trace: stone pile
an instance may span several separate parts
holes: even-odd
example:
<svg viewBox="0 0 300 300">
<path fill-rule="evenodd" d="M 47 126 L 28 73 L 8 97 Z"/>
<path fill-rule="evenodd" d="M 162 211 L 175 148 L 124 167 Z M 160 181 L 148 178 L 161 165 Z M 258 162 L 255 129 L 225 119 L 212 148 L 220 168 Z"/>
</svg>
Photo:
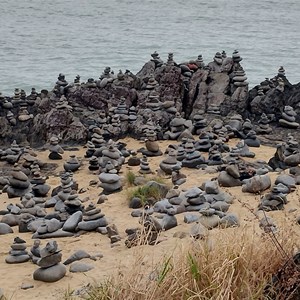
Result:
<svg viewBox="0 0 300 300">
<path fill-rule="evenodd" d="M 69 159 L 63 164 L 63 166 L 66 172 L 74 172 L 78 170 L 80 166 L 80 163 L 75 155 L 70 155 Z"/>
<path fill-rule="evenodd" d="M 145 174 L 150 174 L 152 173 L 152 169 L 151 171 L 149 164 L 147 157 L 148 156 L 143 156 L 140 162 L 140 168 L 139 173 L 144 175 Z"/>
<path fill-rule="evenodd" d="M 296 179 L 295 177 L 290 175 L 289 175 L 284 174 L 280 175 L 276 178 L 274 186 L 272 187 L 270 192 L 263 196 L 259 205 L 259 209 L 267 211 L 276 210 L 281 210 L 283 209 L 285 204 L 287 204 L 287 195 L 292 192 L 295 191 L 296 187 Z"/>
<path fill-rule="evenodd" d="M 233 161 L 232 160 L 225 168 L 225 170 L 223 170 L 219 173 L 218 180 L 219 185 L 224 187 L 228 187 L 241 186 L 242 184 L 241 180 L 240 179 L 240 172 L 237 164 Z"/>
<path fill-rule="evenodd" d="M 118 150 L 116 146 L 111 143 L 109 146 L 102 150 L 102 156 L 103 157 L 99 158 L 99 162 L 101 169 L 106 168 L 106 166 L 108 163 L 112 164 L 117 171 L 119 171 L 120 170 L 123 163 L 124 163 L 125 159 L 121 152 Z"/>
<path fill-rule="evenodd" d="M 257 137 L 256 132 L 254 130 L 250 130 L 247 134 L 244 141 L 245 141 L 245 144 L 250 147 L 260 147 L 260 141 Z"/>
<path fill-rule="evenodd" d="M 259 193 L 271 187 L 271 180 L 269 175 L 267 174 L 265 175 L 256 175 L 248 179 L 245 179 L 243 182 L 242 188 L 242 192 L 257 193 Z"/>
<path fill-rule="evenodd" d="M 188 141 L 185 145 L 185 156 L 183 160 L 182 161 L 182 165 L 183 167 L 192 168 L 199 168 L 205 166 L 205 158 L 201 156 L 201 153 L 195 149 L 193 141 Z"/>
<path fill-rule="evenodd" d="M 35 197 L 44 197 L 47 195 L 51 188 L 50 185 L 46 184 L 46 178 L 41 176 L 41 174 L 39 171 L 35 171 L 31 180 L 30 181 L 30 182 L 32 186 L 32 193 L 33 193 Z"/>
<path fill-rule="evenodd" d="M 25 173 L 21 171 L 21 168 L 17 165 L 15 165 L 13 169 L 9 178 L 9 184 L 7 187 L 6 192 L 9 198 L 21 197 L 23 196 L 31 190 L 30 182 L 29 179 Z"/>
<path fill-rule="evenodd" d="M 26 262 L 30 260 L 30 257 L 27 250 L 26 251 L 27 246 L 25 241 L 22 239 L 18 237 L 17 236 L 14 240 L 13 244 L 10 245 L 11 249 L 9 252 L 9 254 L 7 258 L 6 256 L 5 262 L 9 264 L 13 264 L 22 263 Z"/>
<path fill-rule="evenodd" d="M 266 135 L 272 132 L 272 129 L 270 125 L 270 121 L 268 117 L 265 113 L 263 113 L 258 121 L 258 125 L 256 129 L 256 132 L 259 134 Z"/>
<path fill-rule="evenodd" d="M 168 153 L 166 158 L 161 161 L 159 165 L 161 170 L 165 172 L 166 174 L 171 175 L 173 171 L 182 169 L 181 168 L 181 162 L 177 161 L 176 156 L 176 151 L 171 149 Z"/>
<path fill-rule="evenodd" d="M 108 224 L 104 214 L 102 212 L 101 214 L 101 209 L 96 207 L 93 203 L 91 203 L 84 209 L 83 214 L 83 220 L 78 223 L 78 228 L 79 230 L 90 231 L 96 230 L 97 228 L 106 227 Z"/>
<path fill-rule="evenodd" d="M 281 119 L 279 119 L 279 124 L 284 127 L 295 129 L 299 127 L 299 123 L 296 122 L 296 118 L 297 114 L 291 106 L 286 106 L 285 105 L 284 110 L 282 113 Z"/>
<path fill-rule="evenodd" d="M 76 192 L 77 191 L 72 190 L 68 195 L 66 200 L 64 201 L 65 209 L 66 212 L 71 215 L 77 212 L 78 211 L 82 211 L 83 209 L 82 201 L 81 200 Z M 56 208 L 57 210 L 57 205 Z"/>
<path fill-rule="evenodd" d="M 97 157 L 96 156 L 92 156 L 91 158 L 90 156 L 89 163 L 89 167 L 88 167 L 90 171 L 98 171 L 100 166 L 99 167 L 99 162 Z"/>
<path fill-rule="evenodd" d="M 58 137 L 54 136 L 53 135 L 50 139 L 49 151 L 50 151 L 49 155 L 49 159 L 54 160 L 58 160 L 62 159 L 61 153 L 62 154 L 64 153 L 64 151 L 59 144 L 59 140 Z"/>
<path fill-rule="evenodd" d="M 249 148 L 245 142 L 246 141 L 242 140 L 238 142 L 235 147 L 232 147 L 230 154 L 233 157 L 248 157 L 253 158 L 255 157 L 255 153 L 254 152 L 250 152 Z"/>
<path fill-rule="evenodd" d="M 204 116 L 203 116 L 200 114 L 195 114 L 193 117 L 193 134 L 199 135 L 207 126 L 207 121 Z"/>
<path fill-rule="evenodd" d="M 206 132 L 202 132 L 199 136 L 199 141 L 198 139 L 195 143 L 195 149 L 201 152 L 208 152 L 210 149 L 212 145 L 212 140 L 211 135 Z"/>
<path fill-rule="evenodd" d="M 61 279 L 65 276 L 66 272 L 66 267 L 61 262 L 62 257 L 61 250 L 58 249 L 57 241 L 49 241 L 46 245 L 40 252 L 40 259 L 36 262 L 39 267 L 33 274 L 33 279 L 38 281 L 49 282 L 55 282 Z"/>
<path fill-rule="evenodd" d="M 1 160 L 5 161 L 10 164 L 15 164 L 20 158 L 23 152 L 23 150 L 17 143 L 15 139 L 10 146 L 9 148 L 0 152 Z"/>
<path fill-rule="evenodd" d="M 114 166 L 110 161 L 108 161 L 103 171 L 99 174 L 100 185 L 103 189 L 103 194 L 109 194 L 121 191 L 122 187 L 121 178 L 117 173 L 117 171 Z"/>
<path fill-rule="evenodd" d="M 145 145 L 146 149 L 141 149 L 140 152 L 148 157 L 153 157 L 162 155 L 162 152 L 159 147 L 159 143 L 157 142 L 157 138 L 156 134 L 154 130 L 147 130 L 145 134 L 146 134 Z"/>
</svg>

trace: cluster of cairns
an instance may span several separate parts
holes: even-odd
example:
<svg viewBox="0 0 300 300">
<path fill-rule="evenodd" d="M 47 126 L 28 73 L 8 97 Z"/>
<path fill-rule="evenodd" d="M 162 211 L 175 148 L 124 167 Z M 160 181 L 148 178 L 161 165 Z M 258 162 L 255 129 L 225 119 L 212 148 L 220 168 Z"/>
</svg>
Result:
<svg viewBox="0 0 300 300">
<path fill-rule="evenodd" d="M 85 158 L 88 162 L 88 168 L 95 177 L 102 196 L 120 192 L 123 187 L 122 169 L 125 164 L 136 171 L 142 178 L 157 171 L 151 169 L 150 161 L 155 157 L 159 157 L 159 173 L 171 180 L 173 187 L 150 181 L 151 187 L 160 191 L 160 199 L 132 200 L 139 203 L 131 215 L 140 218 L 141 228 L 126 228 L 127 238 L 125 243 L 128 248 L 141 243 L 154 244 L 158 242 L 159 233 L 178 226 L 176 214 L 184 213 L 184 223 L 193 224 L 189 233 L 193 238 L 205 238 L 208 231 L 216 227 L 223 228 L 239 226 L 239 218 L 228 210 L 234 199 L 220 188 L 240 186 L 243 193 L 263 194 L 257 208 L 267 211 L 283 209 L 287 201 L 287 195 L 295 190 L 295 186 L 300 183 L 300 148 L 298 142 L 289 134 L 286 141 L 277 146 L 276 152 L 269 162 L 257 161 L 249 163 L 249 158 L 255 158 L 255 153 L 250 149 L 261 145 L 260 136 L 272 133 L 271 123 L 275 117 L 262 112 L 256 124 L 236 113 L 225 118 L 220 118 L 221 110 L 220 105 L 210 104 L 205 112 L 201 108 L 187 120 L 174 99 L 165 100 L 160 92 L 161 84 L 153 74 L 141 84 L 145 101 L 130 103 L 128 96 L 113 97 L 113 103 L 98 111 L 91 107 L 86 121 L 88 125 Z M 74 236 L 81 233 L 94 231 L 108 236 L 112 244 L 119 242 L 121 238 L 115 225 L 109 223 L 100 207 L 93 202 L 86 203 L 80 196 L 79 187 L 73 173 L 84 167 L 81 160 L 72 154 L 65 160 L 60 134 L 49 136 L 49 161 L 62 160 L 64 171 L 60 175 L 60 184 L 51 191 L 42 170 L 44 163 L 37 160 L 36 155 L 29 147 L 22 147 L 14 140 L 7 149 L 0 149 L 0 160 L 11 166 L 11 172 L 0 177 L 0 188 L 11 198 L 20 198 L 20 203 L 7 205 L 0 213 L 0 234 L 13 233 L 13 227 L 18 226 L 18 232 L 31 232 L 34 239 L 44 239 Z M 32 274 L 35 280 L 53 282 L 65 277 L 67 264 L 81 258 L 89 257 L 84 251 L 75 254 L 62 265 L 62 252 L 55 241 L 50 241 L 41 249 L 39 240 L 35 240 L 29 253 L 25 240 L 16 237 L 5 260 L 9 264 L 32 261 L 40 267 Z M 201 55 L 187 63 L 177 65 L 171 52 L 165 64 L 155 51 L 150 57 L 155 67 L 180 68 L 180 75 L 184 77 L 184 87 L 187 88 L 194 73 L 200 70 L 229 74 L 232 92 L 239 93 L 248 86 L 246 74 L 239 63 L 242 59 L 238 51 L 234 51 L 232 57 L 227 57 L 226 52 L 218 52 L 209 64 L 205 65 Z M 60 112 L 65 110 L 75 114 L 80 113 L 80 107 L 68 100 L 68 91 L 107 89 L 114 82 L 122 83 L 132 73 L 119 71 L 117 75 L 107 66 L 97 81 L 91 78 L 84 84 L 78 75 L 72 84 L 67 83 L 64 74 L 59 74 L 55 87 L 52 106 Z M 19 122 L 27 122 L 33 119 L 32 108 L 36 103 L 45 103 L 43 98 L 33 89 L 28 97 L 23 90 L 16 89 L 12 99 L 0 95 L 0 103 L 10 124 L 15 127 Z M 196 187 L 185 189 L 184 184 L 188 179 L 183 168 L 219 172 L 215 178 Z M 297 112 L 290 106 L 285 106 L 278 123 L 282 126 L 291 129 L 300 127 L 296 120 Z M 139 149 L 128 150 L 125 143 L 113 141 L 134 129 L 144 146 Z M 284 69 L 280 68 L 276 85 L 267 80 L 258 87 L 258 97 L 263 97 L 273 84 L 280 93 L 284 88 Z M 289 174 L 279 175 L 273 185 L 268 172 L 289 170 Z M 176 141 L 163 153 L 159 143 L 161 139 Z M 233 138 L 241 139 L 234 147 L 229 147 L 228 141 Z M 166 127 L 159 119 L 162 115 L 169 119 Z M 89 269 L 89 267 L 77 265 L 74 269 Z"/>
<path fill-rule="evenodd" d="M 11 245 L 11 249 L 5 260 L 6 263 L 11 264 L 18 264 L 25 263 L 30 261 L 40 267 L 33 272 L 33 279 L 38 281 L 47 282 L 55 282 L 63 278 L 66 274 L 67 270 L 66 266 L 70 265 L 69 271 L 74 273 L 77 272 L 86 272 L 91 270 L 95 267 L 84 262 L 78 262 L 79 260 L 88 259 L 96 260 L 99 257 L 104 257 L 100 254 L 92 256 L 83 250 L 78 250 L 62 263 L 62 251 L 58 247 L 56 240 L 50 240 L 45 247 L 41 248 L 41 240 L 35 239 L 32 246 L 28 251 L 26 241 L 17 236 Z M 108 228 L 110 238 L 115 242 L 119 241 L 120 239 L 116 231 L 115 225 L 113 224 Z"/>
</svg>

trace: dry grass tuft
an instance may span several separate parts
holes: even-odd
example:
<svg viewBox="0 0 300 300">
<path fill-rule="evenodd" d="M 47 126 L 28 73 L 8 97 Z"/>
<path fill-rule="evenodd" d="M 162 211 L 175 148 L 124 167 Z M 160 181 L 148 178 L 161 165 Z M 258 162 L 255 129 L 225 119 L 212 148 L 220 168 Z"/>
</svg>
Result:
<svg viewBox="0 0 300 300">
<path fill-rule="evenodd" d="M 179 299 L 227 300 L 240 299 L 268 299 L 264 294 L 265 287 L 271 281 L 272 275 L 276 273 L 285 262 L 286 258 L 280 254 L 274 243 L 273 238 L 268 235 L 259 236 L 244 228 L 239 235 L 234 229 L 225 232 L 212 242 L 212 240 L 202 241 L 186 241 L 188 245 L 179 247 L 161 262 L 153 267 L 142 264 L 142 253 L 134 266 L 138 266 L 125 273 L 112 277 L 91 289 L 87 298 L 91 300 L 126 299 L 158 299 L 170 300 Z M 276 238 L 287 255 L 292 256 L 295 245 L 287 232 Z"/>
</svg>

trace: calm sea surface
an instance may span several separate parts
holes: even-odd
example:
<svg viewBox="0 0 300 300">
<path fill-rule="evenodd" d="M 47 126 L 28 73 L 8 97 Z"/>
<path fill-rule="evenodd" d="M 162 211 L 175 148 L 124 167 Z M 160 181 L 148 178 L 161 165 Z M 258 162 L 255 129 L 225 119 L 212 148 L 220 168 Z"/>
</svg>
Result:
<svg viewBox="0 0 300 300">
<path fill-rule="evenodd" d="M 261 82 L 264 78 L 276 75 L 279 66 L 284 65 L 289 80 L 293 83 L 300 82 L 300 0 L 294 0 L 142 0 L 4 0 L 0 0 L 0 90 L 6 95 L 12 95 L 15 87 L 30 91 L 31 87 L 51 89 L 61 71 L 71 83 L 78 73 L 85 80 L 90 77 L 97 79 L 107 65 L 115 71 L 128 69 L 135 73 L 140 70 L 144 63 L 149 60 L 151 54 L 155 49 L 159 52 L 162 59 L 166 60 L 168 52 L 174 52 L 174 60 L 178 63 L 196 58 L 198 54 L 202 54 L 206 63 L 211 62 L 215 52 L 225 50 L 229 56 L 237 48 L 244 59 L 242 63 L 246 72 L 251 87 Z"/>
</svg>

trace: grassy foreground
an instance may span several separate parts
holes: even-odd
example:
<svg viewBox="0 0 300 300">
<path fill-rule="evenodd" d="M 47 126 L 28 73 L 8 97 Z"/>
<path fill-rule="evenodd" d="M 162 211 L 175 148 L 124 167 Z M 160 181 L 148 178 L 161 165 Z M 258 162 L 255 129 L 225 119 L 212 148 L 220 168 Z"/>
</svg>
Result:
<svg viewBox="0 0 300 300">
<path fill-rule="evenodd" d="M 272 279 L 272 275 L 276 274 L 293 255 L 294 249 L 299 249 L 288 232 L 277 236 L 270 234 L 257 235 L 243 229 L 240 234 L 233 230 L 228 232 L 223 231 L 222 235 L 202 241 L 185 239 L 186 243 L 176 249 L 155 266 L 148 266 L 143 263 L 143 246 L 136 247 L 136 268 L 120 272 L 116 275 L 99 284 L 94 285 L 83 298 L 88 300 L 127 299 L 162 299 L 166 300 L 183 299 L 211 299 L 215 300 L 254 299 L 299 299 L 292 297 L 288 298 L 282 294 L 275 297 L 266 296 L 265 288 Z M 76 299 L 67 294 L 64 299 Z"/>
</svg>

